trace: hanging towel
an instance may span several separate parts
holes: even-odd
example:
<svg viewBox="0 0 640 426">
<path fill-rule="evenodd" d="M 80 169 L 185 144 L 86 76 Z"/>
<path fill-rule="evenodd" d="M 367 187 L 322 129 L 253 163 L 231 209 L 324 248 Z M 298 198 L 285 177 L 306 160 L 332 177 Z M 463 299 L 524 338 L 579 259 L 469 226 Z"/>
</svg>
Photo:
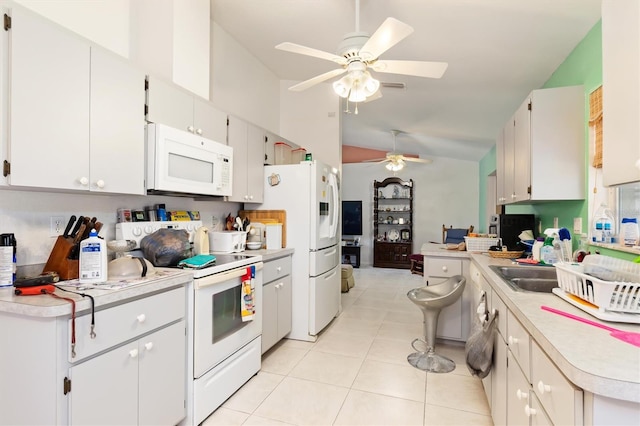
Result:
<svg viewBox="0 0 640 426">
<path fill-rule="evenodd" d="M 245 322 L 253 320 L 255 316 L 255 299 L 254 301 L 255 293 L 255 266 L 247 267 L 246 274 L 242 276 L 241 303 L 241 313 L 242 321 Z"/>
</svg>

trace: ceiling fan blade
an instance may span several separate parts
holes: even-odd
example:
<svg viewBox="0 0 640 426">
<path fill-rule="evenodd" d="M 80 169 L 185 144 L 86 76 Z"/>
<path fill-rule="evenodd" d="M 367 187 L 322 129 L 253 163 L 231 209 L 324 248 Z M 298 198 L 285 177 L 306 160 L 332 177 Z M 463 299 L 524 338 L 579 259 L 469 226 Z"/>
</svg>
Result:
<svg viewBox="0 0 640 426">
<path fill-rule="evenodd" d="M 307 89 L 315 85 L 346 72 L 346 69 L 335 69 L 302 82 L 288 88 L 291 91 L 302 91 Z"/>
<path fill-rule="evenodd" d="M 420 158 L 403 156 L 403 160 L 411 162 L 416 162 L 425 164 L 429 164 L 433 162 L 433 160 L 431 159 Z"/>
<path fill-rule="evenodd" d="M 279 44 L 274 48 L 285 51 L 309 56 L 327 60 L 332 61 L 341 65 L 346 64 L 346 60 L 342 57 L 331 53 L 308 47 L 293 43 L 288 42 L 284 42 Z"/>
<path fill-rule="evenodd" d="M 448 66 L 448 63 L 444 62 L 411 61 L 396 60 L 379 60 L 370 66 L 375 71 L 383 73 L 387 73 L 407 75 L 430 78 L 441 78 Z"/>
<path fill-rule="evenodd" d="M 404 39 L 414 31 L 412 27 L 394 18 L 388 17 L 382 24 L 362 47 L 358 53 L 366 61 L 377 59 L 383 53 Z"/>
<path fill-rule="evenodd" d="M 387 161 L 390 161 L 386 158 L 378 158 L 374 159 L 363 160 L 360 162 L 367 163 L 377 163 L 375 164 L 383 163 Z"/>
</svg>

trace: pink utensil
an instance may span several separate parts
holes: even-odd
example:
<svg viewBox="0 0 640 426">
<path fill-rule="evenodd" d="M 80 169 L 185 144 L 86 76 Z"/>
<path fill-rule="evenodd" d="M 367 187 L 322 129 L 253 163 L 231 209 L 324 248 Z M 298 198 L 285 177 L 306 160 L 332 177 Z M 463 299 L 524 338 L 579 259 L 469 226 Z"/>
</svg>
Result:
<svg viewBox="0 0 640 426">
<path fill-rule="evenodd" d="M 611 336 L 615 338 L 631 344 L 637 347 L 640 347 L 640 333 L 636 332 L 631 332 L 618 329 L 596 322 L 550 307 L 542 305 L 540 309 L 547 311 L 581 322 L 609 331 Z"/>
</svg>

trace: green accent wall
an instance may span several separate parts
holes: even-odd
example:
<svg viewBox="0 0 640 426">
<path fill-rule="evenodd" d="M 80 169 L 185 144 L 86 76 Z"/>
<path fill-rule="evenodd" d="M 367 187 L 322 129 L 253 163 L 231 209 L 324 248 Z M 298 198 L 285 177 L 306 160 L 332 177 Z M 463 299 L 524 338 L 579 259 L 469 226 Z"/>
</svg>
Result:
<svg viewBox="0 0 640 426">
<path fill-rule="evenodd" d="M 588 146 L 588 97 L 591 92 L 602 84 L 602 43 L 601 22 L 598 22 L 575 48 L 541 88 L 548 88 L 578 85 L 584 85 L 585 95 L 585 146 Z M 558 216 L 559 226 L 573 230 L 573 218 L 581 217 L 583 221 L 583 232 L 588 232 L 587 201 L 561 201 L 530 204 L 506 205 L 505 213 L 533 213 L 541 223 L 542 230 L 553 226 L 553 219 Z M 486 154 L 480 162 L 479 170 L 480 174 L 479 183 L 480 199 L 482 204 L 480 208 L 480 224 L 486 224 L 487 220 L 483 216 L 486 209 L 484 204 L 488 177 L 496 170 L 496 156 L 495 147 Z M 586 149 L 585 160 L 585 165 L 588 171 L 588 149 Z M 573 238 L 574 248 L 577 244 L 578 238 Z M 586 189 L 588 179 L 584 181 Z"/>
</svg>

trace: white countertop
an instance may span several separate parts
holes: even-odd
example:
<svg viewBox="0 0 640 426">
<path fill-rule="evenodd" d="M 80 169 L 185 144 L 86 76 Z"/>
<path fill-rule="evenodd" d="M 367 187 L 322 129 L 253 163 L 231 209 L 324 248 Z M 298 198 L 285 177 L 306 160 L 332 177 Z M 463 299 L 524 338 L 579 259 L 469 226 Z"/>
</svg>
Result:
<svg viewBox="0 0 640 426">
<path fill-rule="evenodd" d="M 428 243 L 424 243 L 421 247 L 421 254 L 425 255 L 438 256 L 450 257 L 469 258 L 471 253 L 466 251 L 454 250 L 449 250 L 445 244 Z"/>
<path fill-rule="evenodd" d="M 488 266 L 497 264 L 510 265 L 510 260 L 492 258 L 485 254 L 472 253 L 471 258 L 491 286 L 532 337 L 569 380 L 577 386 L 592 393 L 618 399 L 636 402 L 640 402 L 640 348 L 621 341 L 609 335 L 607 331 L 542 310 L 540 306 L 545 305 L 597 322 L 601 322 L 618 329 L 640 332 L 640 326 L 631 324 L 607 322 L 602 321 L 575 307 L 553 294 L 514 291 Z"/>
<path fill-rule="evenodd" d="M 157 274 L 144 280 L 134 281 L 129 285 L 119 289 L 85 289 L 79 290 L 72 286 L 66 286 L 64 281 L 57 283 L 58 286 L 93 296 L 96 309 L 108 305 L 118 304 L 133 300 L 148 295 L 183 286 L 190 282 L 193 278 L 192 273 L 177 269 L 157 271 Z M 37 317 L 53 317 L 71 315 L 71 304 L 67 301 L 58 299 L 49 295 L 15 296 L 13 287 L 0 288 L 0 312 L 4 312 Z M 76 303 L 76 314 L 88 312 L 91 306 L 90 298 L 56 289 L 55 294 L 64 297 L 73 299 Z"/>
<path fill-rule="evenodd" d="M 241 253 L 247 255 L 261 255 L 264 263 L 265 262 L 290 255 L 294 253 L 294 248 L 283 248 L 281 249 L 268 249 L 250 250 L 248 249 Z"/>
</svg>

